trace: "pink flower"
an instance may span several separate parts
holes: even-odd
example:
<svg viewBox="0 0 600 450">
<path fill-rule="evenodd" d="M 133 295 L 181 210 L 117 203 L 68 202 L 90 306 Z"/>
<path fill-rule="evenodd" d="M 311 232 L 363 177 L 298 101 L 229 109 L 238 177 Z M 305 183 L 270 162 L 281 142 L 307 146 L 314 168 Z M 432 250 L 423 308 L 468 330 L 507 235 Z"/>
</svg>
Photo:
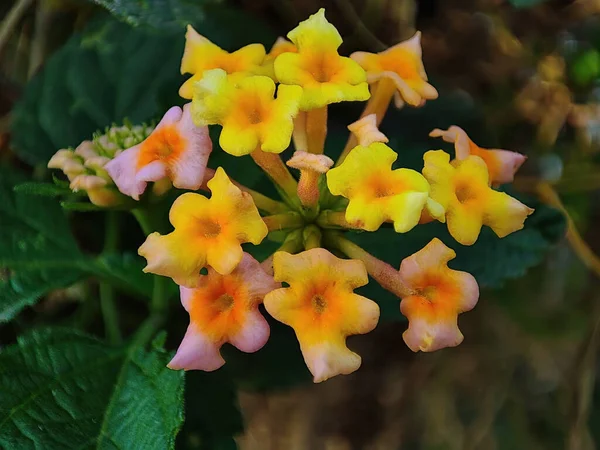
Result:
<svg viewBox="0 0 600 450">
<path fill-rule="evenodd" d="M 168 367 L 174 369 L 214 371 L 222 366 L 225 362 L 220 353 L 221 346 L 227 342 L 244 352 L 250 353 L 258 351 L 267 342 L 270 332 L 268 323 L 258 310 L 258 306 L 268 292 L 280 287 L 252 256 L 245 253 L 240 263 L 234 271 L 227 275 L 222 275 L 208 267 L 208 275 L 203 276 L 199 287 L 195 288 L 180 287 L 181 302 L 190 316 L 190 323 L 184 338 Z"/>
<path fill-rule="evenodd" d="M 199 189 L 202 183 L 207 162 L 212 149 L 212 143 L 209 136 L 207 127 L 199 127 L 193 124 L 190 114 L 190 104 L 186 104 L 183 109 L 176 107 L 169 109 L 153 132 L 142 142 L 124 151 L 106 165 L 105 168 L 121 192 L 137 200 L 145 190 L 148 182 L 156 182 L 168 178 L 176 188 L 194 190 Z"/>
</svg>

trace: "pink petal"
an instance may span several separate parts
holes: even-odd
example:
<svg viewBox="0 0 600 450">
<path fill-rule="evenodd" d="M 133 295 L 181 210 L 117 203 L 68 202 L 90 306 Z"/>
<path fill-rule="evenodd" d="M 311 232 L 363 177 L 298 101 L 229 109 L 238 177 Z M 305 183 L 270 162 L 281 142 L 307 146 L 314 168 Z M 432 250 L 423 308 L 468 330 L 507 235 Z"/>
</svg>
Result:
<svg viewBox="0 0 600 450">
<path fill-rule="evenodd" d="M 457 325 L 457 315 L 443 321 L 437 320 L 434 322 L 428 322 L 425 318 L 417 317 L 411 318 L 408 329 L 403 334 L 403 338 L 406 344 L 412 351 L 417 352 L 417 351 L 430 352 L 444 348 L 457 346 L 463 341 L 464 337 Z"/>
<path fill-rule="evenodd" d="M 154 130 L 159 129 L 167 125 L 173 124 L 177 122 L 181 119 L 183 112 L 181 108 L 177 106 L 173 106 L 166 112 L 161 120 Z"/>
<path fill-rule="evenodd" d="M 270 328 L 265 318 L 257 311 L 247 311 L 244 323 L 240 331 L 236 334 L 230 337 L 229 342 L 243 352 L 250 353 L 256 352 L 264 346 L 268 340 L 270 333 Z"/>
<path fill-rule="evenodd" d="M 114 181 L 120 192 L 138 201 L 140 196 L 144 191 L 147 184 L 145 181 L 137 179 L 136 172 L 138 157 L 140 150 L 139 144 L 124 151 L 104 166 L 105 169 Z"/>
<path fill-rule="evenodd" d="M 190 325 L 175 355 L 168 365 L 169 368 L 174 369 L 213 371 L 223 366 L 225 362 L 221 356 L 219 351 L 219 347 L 212 342 L 193 325 Z"/>
<path fill-rule="evenodd" d="M 165 164 L 160 160 L 156 160 L 140 168 L 137 172 L 135 176 L 136 181 L 141 182 L 155 182 L 161 180 L 167 176 L 167 169 Z"/>
<path fill-rule="evenodd" d="M 186 142 L 186 146 L 179 158 L 170 166 L 173 184 L 176 188 L 195 190 L 199 189 L 202 185 L 209 156 L 212 150 L 212 142 L 210 138 L 207 126 L 201 127 L 195 125 L 192 120 L 190 111 L 191 103 L 184 105 L 183 113 L 178 125 L 178 129 L 182 137 Z"/>
</svg>

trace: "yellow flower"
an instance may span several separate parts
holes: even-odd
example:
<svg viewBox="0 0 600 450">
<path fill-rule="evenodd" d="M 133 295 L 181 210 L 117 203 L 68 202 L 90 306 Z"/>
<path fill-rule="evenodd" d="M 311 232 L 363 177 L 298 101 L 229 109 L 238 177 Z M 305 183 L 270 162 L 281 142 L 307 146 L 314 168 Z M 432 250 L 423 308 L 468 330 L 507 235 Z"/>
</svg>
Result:
<svg viewBox="0 0 600 450">
<path fill-rule="evenodd" d="M 474 309 L 479 297 L 479 289 L 475 279 L 470 273 L 449 269 L 447 263 L 457 255 L 439 239 L 435 238 L 421 250 L 402 261 L 399 272 L 402 283 L 413 292 L 403 298 L 401 304 L 401 312 L 409 319 L 409 328 L 403 333 L 403 338 L 408 347 L 415 352 L 420 350 L 426 352 L 459 345 L 464 340 L 457 324 L 458 314 Z"/>
<path fill-rule="evenodd" d="M 321 382 L 339 374 L 348 374 L 357 370 L 362 362 L 360 356 L 348 349 L 345 342 L 347 336 L 367 333 L 375 329 L 379 316 L 379 307 L 375 302 L 353 293 L 355 289 L 368 283 L 367 273 L 363 263 L 356 260 L 341 260 L 322 248 L 315 248 L 295 255 L 284 252 L 275 252 L 273 264 L 275 280 L 288 283 L 290 287 L 275 290 L 266 295 L 264 302 L 267 311 L 276 319 L 292 327 L 299 341 L 305 361 L 316 382 Z"/>
<path fill-rule="evenodd" d="M 217 272 L 224 275 L 231 273 L 242 259 L 243 252 L 240 244 L 250 242 L 256 245 L 260 244 L 267 234 L 268 230 L 249 194 L 242 191 L 231 182 L 222 168 L 218 168 L 214 176 L 207 184 L 212 194 L 210 199 L 196 193 L 185 193 L 177 198 L 171 208 L 169 218 L 175 230 L 164 236 L 156 232 L 149 235 L 139 250 L 139 254 L 147 259 L 148 264 L 144 271 L 170 277 L 180 286 L 195 287 L 200 279 L 200 270 L 208 264 Z"/>
<path fill-rule="evenodd" d="M 192 106 L 193 121 L 198 125 L 219 124 L 223 126 L 220 137 L 220 146 L 227 152 L 236 156 L 248 154 L 259 148 L 265 152 L 280 153 L 289 146 L 293 130 L 293 118 L 297 115 L 302 89 L 297 86 L 279 86 L 276 99 L 275 97 L 275 83 L 270 78 L 263 76 L 253 76 L 245 78 L 234 84 L 222 69 L 216 69 L 205 72 L 203 79 L 196 84 Z"/>
<path fill-rule="evenodd" d="M 486 164 L 480 157 L 472 155 L 461 161 L 457 160 L 450 162 L 450 155 L 442 150 L 433 150 L 425 153 L 424 158 L 425 164 L 423 173 L 431 185 L 431 197 L 445 208 L 449 233 L 462 245 L 472 245 L 478 238 L 482 225 L 487 225 L 501 238 L 513 232 L 523 228 L 525 219 L 535 211 L 505 193 L 495 191 L 489 185 L 489 176 Z"/>
<path fill-rule="evenodd" d="M 519 153 L 506 150 L 494 149 L 485 149 L 478 146 L 470 139 L 464 130 L 457 126 L 450 126 L 447 130 L 435 129 L 431 131 L 430 137 L 440 137 L 447 142 L 453 143 L 455 147 L 456 159 L 462 160 L 471 155 L 479 156 L 484 160 L 488 168 L 491 185 L 509 183 L 514 180 L 514 175 L 527 158 Z"/>
<path fill-rule="evenodd" d="M 180 87 L 179 95 L 186 99 L 191 99 L 193 94 L 193 85 L 202 78 L 205 71 L 218 68 L 223 69 L 228 75 L 234 75 L 234 78 L 239 79 L 249 74 L 258 73 L 265 57 L 265 50 L 262 44 L 251 44 L 231 53 L 225 51 L 209 40 L 196 32 L 192 26 L 188 24 L 186 35 L 186 42 L 183 57 L 181 63 L 181 74 L 191 73 L 193 76 Z"/>
<path fill-rule="evenodd" d="M 357 63 L 346 57 L 341 57 L 337 50 L 342 43 L 342 39 L 335 27 L 326 20 L 324 13 L 324 9 L 320 9 L 317 13 L 299 24 L 295 29 L 288 33 L 288 37 L 297 47 L 298 53 L 285 52 L 277 57 L 274 64 L 275 74 L 278 81 L 285 85 L 300 85 L 304 90 L 300 107 L 304 111 L 343 101 L 360 101 L 367 100 L 370 96 L 364 70 Z"/>
<path fill-rule="evenodd" d="M 177 352 L 168 366 L 173 369 L 214 371 L 225 363 L 220 353 L 221 346 L 228 342 L 242 351 L 249 353 L 256 352 L 266 344 L 270 333 L 269 325 L 258 309 L 265 295 L 280 286 L 264 270 L 254 258 L 245 253 L 240 263 L 230 275 L 221 275 L 210 267 L 197 288 L 180 287 L 182 304 L 190 316 L 190 324 Z"/>
<path fill-rule="evenodd" d="M 429 185 L 424 177 L 416 171 L 404 168 L 392 170 L 392 164 L 397 158 L 397 154 L 383 143 L 374 143 L 367 147 L 358 146 L 353 149 L 341 165 L 327 172 L 327 183 L 331 193 L 350 199 L 345 216 L 347 222 L 354 226 L 369 231 L 376 231 L 384 221 L 392 221 L 396 232 L 404 233 L 412 229 L 419 221 L 421 214 L 429 199 Z"/>
<path fill-rule="evenodd" d="M 275 59 L 282 53 L 297 53 L 298 50 L 296 46 L 291 42 L 282 37 L 278 37 L 271 49 L 265 58 L 262 67 L 262 71 L 261 73 L 277 81 L 276 76 L 275 78 L 274 63 Z"/>
<path fill-rule="evenodd" d="M 401 107 L 405 102 L 412 106 L 422 106 L 426 100 L 436 99 L 438 95 L 437 90 L 427 82 L 427 76 L 422 62 L 421 35 L 418 31 L 411 39 L 397 44 L 380 53 L 355 52 L 350 57 L 359 64 L 366 71 L 369 84 L 377 83 L 375 89 L 382 87 L 381 80 L 387 80 L 391 82 L 390 87 L 395 89 L 395 102 L 397 107 Z"/>
</svg>

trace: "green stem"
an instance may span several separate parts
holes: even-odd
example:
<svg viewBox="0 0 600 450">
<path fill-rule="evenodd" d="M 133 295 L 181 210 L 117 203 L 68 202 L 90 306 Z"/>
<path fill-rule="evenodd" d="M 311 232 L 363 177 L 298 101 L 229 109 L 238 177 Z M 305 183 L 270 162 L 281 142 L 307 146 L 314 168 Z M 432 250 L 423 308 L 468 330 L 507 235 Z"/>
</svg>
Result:
<svg viewBox="0 0 600 450">
<path fill-rule="evenodd" d="M 320 229 L 315 225 L 311 224 L 304 228 L 303 233 L 302 232 L 303 237 L 304 249 L 309 250 L 315 248 L 319 248 L 321 245 L 321 239 L 322 237 Z"/>
<path fill-rule="evenodd" d="M 167 302 L 168 298 L 167 293 L 167 287 L 170 279 L 160 276 L 154 276 L 154 283 L 150 309 L 153 316 L 156 315 L 163 317 L 163 320 L 167 309 Z M 142 230 L 146 236 L 157 230 L 157 227 L 153 225 L 152 216 L 148 214 L 147 210 L 143 209 L 135 209 L 131 211 L 137 220 Z"/>
<path fill-rule="evenodd" d="M 155 314 L 164 315 L 167 310 L 167 302 L 168 298 L 167 293 L 167 287 L 170 279 L 160 276 L 154 276 L 154 281 L 153 292 L 150 307 L 152 313 Z"/>
<path fill-rule="evenodd" d="M 132 212 L 144 234 L 147 236 L 153 232 L 156 231 L 152 225 L 152 221 L 151 221 L 150 217 L 145 209 L 133 209 Z"/>
<path fill-rule="evenodd" d="M 113 344 L 117 344 L 122 341 L 122 337 L 119 325 L 118 311 L 115 305 L 115 292 L 113 287 L 108 281 L 100 281 L 99 285 L 100 305 L 104 323 L 106 339 Z M 108 211 L 107 216 L 103 253 L 111 253 L 115 251 L 118 246 L 119 230 L 117 213 L 113 211 Z"/>
</svg>

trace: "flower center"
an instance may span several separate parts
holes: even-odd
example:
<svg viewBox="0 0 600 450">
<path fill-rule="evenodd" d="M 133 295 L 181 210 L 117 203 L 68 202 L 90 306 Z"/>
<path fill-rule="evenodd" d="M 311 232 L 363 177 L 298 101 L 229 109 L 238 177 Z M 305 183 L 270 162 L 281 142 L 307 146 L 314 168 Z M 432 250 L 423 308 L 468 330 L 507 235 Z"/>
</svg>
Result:
<svg viewBox="0 0 600 450">
<path fill-rule="evenodd" d="M 321 314 L 324 312 L 327 306 L 327 303 L 324 297 L 318 294 L 312 297 L 311 302 L 312 306 L 316 313 Z"/>
<path fill-rule="evenodd" d="M 234 297 L 229 294 L 225 293 L 216 299 L 215 304 L 216 308 L 220 311 L 223 312 L 228 310 L 232 308 L 234 304 Z"/>
<path fill-rule="evenodd" d="M 427 299 L 428 301 L 433 302 L 436 296 L 438 290 L 436 286 L 432 285 L 428 286 L 427 286 L 419 291 L 419 294 L 423 297 Z"/>
<path fill-rule="evenodd" d="M 138 169 L 156 160 L 167 161 L 177 157 L 183 149 L 184 142 L 177 129 L 171 125 L 167 125 L 149 136 L 141 145 L 140 152 L 137 163 Z"/>
<path fill-rule="evenodd" d="M 329 82 L 337 71 L 336 62 L 339 57 L 336 55 L 316 55 L 309 59 L 307 63 L 308 73 L 309 71 L 315 81 L 321 83 Z"/>
<path fill-rule="evenodd" d="M 198 222 L 198 230 L 204 237 L 209 238 L 213 238 L 219 235 L 222 229 L 219 223 L 209 219 L 203 219 Z"/>
<path fill-rule="evenodd" d="M 476 194 L 473 190 L 471 186 L 466 183 L 458 183 L 455 187 L 455 194 L 458 201 L 463 204 L 476 198 Z"/>
</svg>

